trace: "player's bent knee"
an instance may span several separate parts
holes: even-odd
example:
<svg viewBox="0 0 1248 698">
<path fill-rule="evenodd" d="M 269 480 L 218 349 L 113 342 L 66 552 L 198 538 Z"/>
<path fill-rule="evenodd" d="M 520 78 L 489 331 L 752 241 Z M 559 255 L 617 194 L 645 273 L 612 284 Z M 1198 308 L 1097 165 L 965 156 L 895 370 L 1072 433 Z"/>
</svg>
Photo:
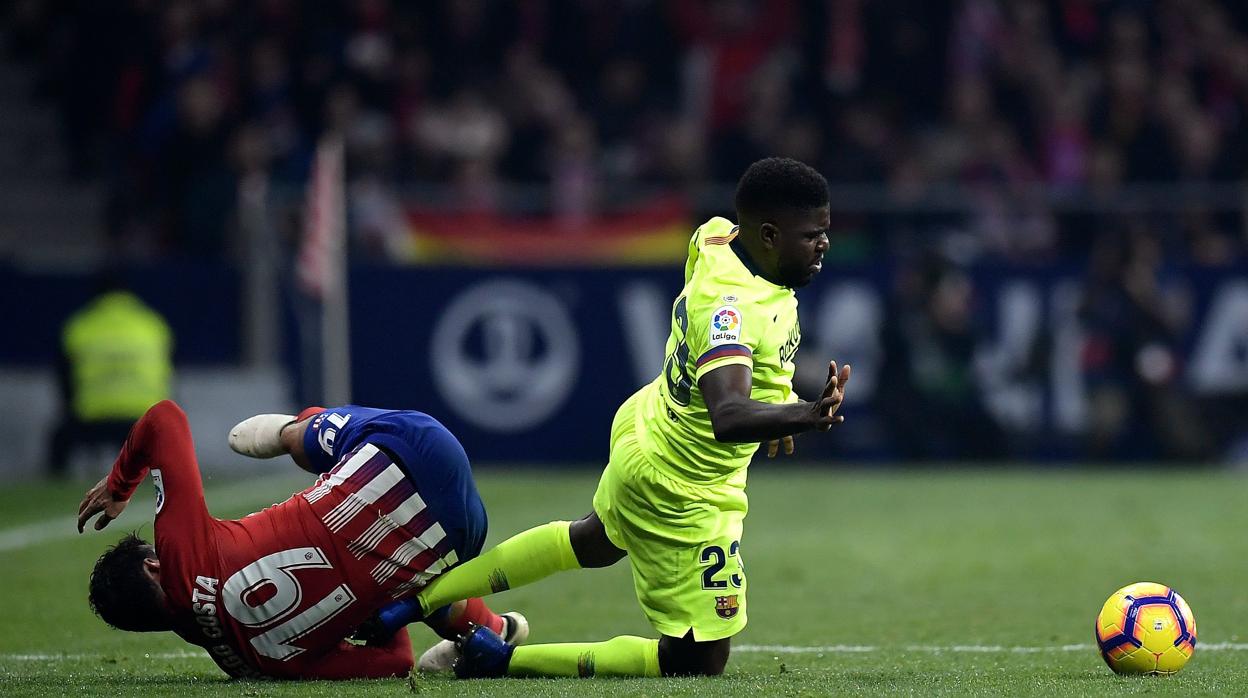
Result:
<svg viewBox="0 0 1248 698">
<path fill-rule="evenodd" d="M 626 556 L 626 552 L 615 546 L 606 535 L 605 527 L 595 512 L 571 523 L 569 530 L 570 543 L 578 562 L 582 568 L 598 568 L 611 566 Z"/>
<path fill-rule="evenodd" d="M 730 653 L 730 639 L 726 638 L 720 640 L 705 642 L 694 642 L 691 632 L 683 638 L 664 636 L 659 643 L 659 661 L 661 673 L 665 676 L 718 676 L 724 672 Z"/>
<path fill-rule="evenodd" d="M 711 658 L 699 658 L 695 659 L 686 657 L 670 660 L 665 662 L 660 652 L 660 666 L 662 675 L 671 677 L 680 676 L 718 676 L 724 673 L 728 658 L 717 659 Z"/>
</svg>

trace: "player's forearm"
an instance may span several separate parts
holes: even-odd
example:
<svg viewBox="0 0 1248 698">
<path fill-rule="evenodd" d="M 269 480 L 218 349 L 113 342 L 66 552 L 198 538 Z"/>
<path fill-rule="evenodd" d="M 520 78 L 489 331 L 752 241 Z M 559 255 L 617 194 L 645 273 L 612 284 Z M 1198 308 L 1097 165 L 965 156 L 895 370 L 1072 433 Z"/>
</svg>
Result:
<svg viewBox="0 0 1248 698">
<path fill-rule="evenodd" d="M 174 402 L 166 400 L 158 403 L 148 410 L 131 429 L 109 476 L 108 489 L 118 499 L 129 499 L 147 474 L 153 458 L 158 457 L 162 450 L 171 450 L 179 435 L 179 430 L 188 432 L 185 415 Z M 161 434 L 168 443 L 161 443 Z"/>
<path fill-rule="evenodd" d="M 800 401 L 782 404 L 771 404 L 748 399 L 744 399 L 717 406 L 710 414 L 716 440 L 725 443 L 747 443 L 768 441 L 805 432 L 815 428 L 817 417 L 813 403 Z"/>
<path fill-rule="evenodd" d="M 110 473 L 108 480 L 108 489 L 117 499 L 128 500 L 148 472 L 148 465 L 146 456 L 147 446 L 152 423 L 156 419 L 154 406 L 138 420 L 131 428 Z"/>
</svg>

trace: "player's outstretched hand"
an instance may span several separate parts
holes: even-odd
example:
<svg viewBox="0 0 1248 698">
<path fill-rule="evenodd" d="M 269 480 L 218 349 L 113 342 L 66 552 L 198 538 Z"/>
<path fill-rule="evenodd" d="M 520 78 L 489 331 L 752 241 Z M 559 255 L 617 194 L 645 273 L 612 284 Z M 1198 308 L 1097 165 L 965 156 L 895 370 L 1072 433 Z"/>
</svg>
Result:
<svg viewBox="0 0 1248 698">
<path fill-rule="evenodd" d="M 845 388 L 851 376 L 851 368 L 848 363 L 838 369 L 837 361 L 830 361 L 829 366 L 829 372 L 825 387 L 816 405 L 817 419 L 816 428 L 821 431 L 827 431 L 834 425 L 844 422 L 844 417 L 836 414 L 844 398 Z"/>
<path fill-rule="evenodd" d="M 767 458 L 773 458 L 777 456 L 781 443 L 783 443 L 785 455 L 792 455 L 795 450 L 794 437 L 790 435 L 778 440 L 772 440 L 766 443 L 768 444 Z"/>
<path fill-rule="evenodd" d="M 122 500 L 116 499 L 107 487 L 107 476 L 87 491 L 80 505 L 78 517 L 78 530 L 80 534 L 84 531 L 85 524 L 97 513 L 103 513 L 94 525 L 95 530 L 101 530 L 105 527 L 114 519 L 118 517 L 128 504 L 128 500 Z"/>
</svg>

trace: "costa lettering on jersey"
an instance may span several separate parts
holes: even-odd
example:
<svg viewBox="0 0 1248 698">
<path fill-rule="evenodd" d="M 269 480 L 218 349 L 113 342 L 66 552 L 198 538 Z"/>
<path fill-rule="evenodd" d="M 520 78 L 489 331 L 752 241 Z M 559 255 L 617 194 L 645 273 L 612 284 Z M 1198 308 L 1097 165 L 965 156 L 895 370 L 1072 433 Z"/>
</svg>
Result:
<svg viewBox="0 0 1248 698">
<path fill-rule="evenodd" d="M 217 599 L 216 595 L 217 579 L 202 576 L 196 576 L 191 598 L 193 611 L 196 615 L 196 620 L 202 627 L 202 633 L 208 640 L 215 640 L 221 638 L 223 633 L 216 615 L 217 607 Z"/>
<path fill-rule="evenodd" d="M 191 599 L 191 607 L 203 638 L 201 644 L 227 673 L 238 678 L 261 678 L 265 676 L 257 668 L 248 664 L 230 644 L 221 641 L 225 634 L 218 616 L 217 579 L 197 574 L 192 585 Z"/>
</svg>

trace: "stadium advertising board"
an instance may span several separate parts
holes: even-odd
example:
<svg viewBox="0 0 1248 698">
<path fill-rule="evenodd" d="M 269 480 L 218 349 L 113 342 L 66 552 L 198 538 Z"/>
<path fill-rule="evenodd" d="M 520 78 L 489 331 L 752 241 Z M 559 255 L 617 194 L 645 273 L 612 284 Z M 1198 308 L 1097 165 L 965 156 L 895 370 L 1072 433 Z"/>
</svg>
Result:
<svg viewBox="0 0 1248 698">
<path fill-rule="evenodd" d="M 662 268 L 549 270 L 377 269 L 353 273 L 352 312 L 355 400 L 369 405 L 419 408 L 439 416 L 459 436 L 475 459 L 532 462 L 592 462 L 605 458 L 614 408 L 634 389 L 658 375 L 670 323 L 671 302 L 680 287 L 679 270 Z M 1075 270 L 1038 272 L 995 268 L 971 271 L 974 348 L 970 367 L 988 410 L 1010 433 L 1029 435 L 1045 447 L 1017 455 L 1066 456 L 1059 444 L 1083 429 L 1087 418 L 1086 346 L 1080 324 L 1081 277 Z M 896 457 L 877 409 L 890 364 L 880 331 L 894 313 L 890 270 L 882 268 L 833 270 L 800 294 L 803 341 L 798 356 L 798 394 L 811 394 L 822 383 L 824 361 L 831 358 L 855 365 L 853 393 L 844 410 L 852 422 L 835 439 L 808 439 L 798 447 L 808 456 L 838 453 L 869 458 Z M 1174 275 L 1171 282 L 1186 304 L 1189 318 L 1173 351 L 1181 381 L 1199 396 L 1248 390 L 1248 284 L 1243 271 Z"/>
<path fill-rule="evenodd" d="M 681 271 L 675 264 L 658 267 L 497 268 L 359 267 L 351 272 L 351 329 L 355 401 L 371 405 L 422 409 L 447 422 L 478 460 L 587 463 L 604 459 L 613 410 L 634 389 L 658 375 L 670 326 L 671 303 L 681 286 Z M 1011 437 L 1009 456 L 1074 458 L 1090 422 L 1091 389 L 1108 378 L 1088 371 L 1089 344 L 1080 319 L 1084 273 L 1076 268 L 1055 271 L 986 267 L 970 269 L 972 341 L 968 366 L 986 409 Z M 834 437 L 799 440 L 799 454 L 888 460 L 908 456 L 897 448 L 896 427 L 931 419 L 930 411 L 900 417 L 888 410 L 899 376 L 887 325 L 905 325 L 896 296 L 898 272 L 882 264 L 855 269 L 828 267 L 816 282 L 799 293 L 803 340 L 797 356 L 799 396 L 818 391 L 828 358 L 854 365 L 854 383 L 844 411 L 850 422 Z M 1231 415 L 1248 392 L 1248 269 L 1168 270 L 1161 298 L 1183 318 L 1170 354 L 1142 350 L 1127 370 L 1170 371 L 1194 398 L 1228 403 Z M 175 268 L 136 269 L 128 276 L 135 289 L 167 317 L 177 342 L 178 369 L 226 367 L 242 362 L 238 272 L 222 264 L 182 265 Z M 90 279 L 8 272 L 0 283 L 33 302 L 20 330 L 0 344 L 0 359 L 19 377 L 31 368 L 53 365 L 62 320 L 90 296 Z M 298 329 L 288 317 L 286 367 L 298 372 Z M 911 345 L 911 359 L 926 357 L 921 346 Z"/>
</svg>

